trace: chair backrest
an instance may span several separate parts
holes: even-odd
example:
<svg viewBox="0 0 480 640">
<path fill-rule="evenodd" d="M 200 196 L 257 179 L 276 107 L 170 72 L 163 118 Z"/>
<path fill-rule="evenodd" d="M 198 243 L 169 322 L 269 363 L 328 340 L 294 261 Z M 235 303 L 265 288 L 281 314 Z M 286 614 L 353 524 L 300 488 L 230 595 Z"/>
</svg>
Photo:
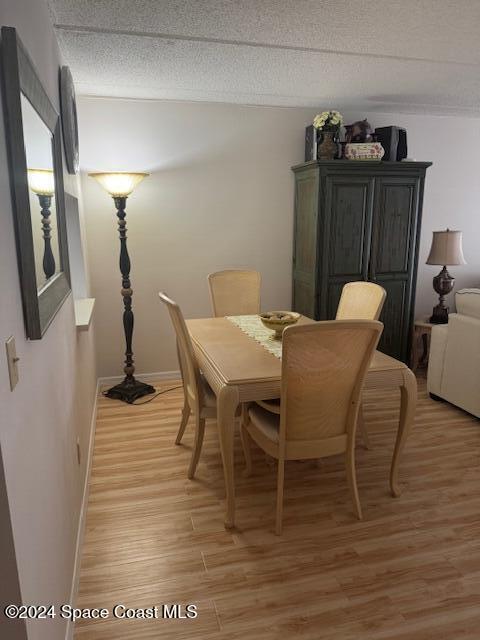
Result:
<svg viewBox="0 0 480 640">
<path fill-rule="evenodd" d="M 216 317 L 222 317 L 232 315 L 252 315 L 260 313 L 260 291 L 261 277 L 259 272 L 252 270 L 224 270 L 209 275 L 208 280 L 212 305 L 213 315 Z"/>
<path fill-rule="evenodd" d="M 371 360 L 383 328 L 383 323 L 376 321 L 356 320 L 321 321 L 314 324 L 287 327 L 283 334 L 280 439 L 290 441 L 316 441 L 354 434 L 362 386 Z"/>
<path fill-rule="evenodd" d="M 386 296 L 386 292 L 384 288 L 377 284 L 371 282 L 358 281 L 346 283 L 343 287 L 341 297 L 338 305 L 336 317 L 337 320 L 351 319 L 378 320 L 384 304 Z"/>
<path fill-rule="evenodd" d="M 191 341 L 184 319 L 183 315 L 177 303 L 172 300 L 163 292 L 159 292 L 159 299 L 166 305 L 176 334 L 177 344 L 177 349 L 184 390 L 192 409 L 203 404 L 202 387 L 200 383 L 200 372 Z"/>
</svg>

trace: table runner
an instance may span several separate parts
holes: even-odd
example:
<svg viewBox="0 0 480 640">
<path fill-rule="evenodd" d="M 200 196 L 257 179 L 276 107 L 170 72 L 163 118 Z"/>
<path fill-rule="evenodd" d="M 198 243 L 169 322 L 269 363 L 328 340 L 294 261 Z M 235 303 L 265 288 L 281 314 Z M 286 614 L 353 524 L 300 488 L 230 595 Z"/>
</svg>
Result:
<svg viewBox="0 0 480 640">
<path fill-rule="evenodd" d="M 258 315 L 239 315 L 237 316 L 226 316 L 226 318 L 241 329 L 245 333 L 257 341 L 268 351 L 278 358 L 281 358 L 282 354 L 282 341 L 274 338 L 274 333 L 265 327 Z"/>
</svg>

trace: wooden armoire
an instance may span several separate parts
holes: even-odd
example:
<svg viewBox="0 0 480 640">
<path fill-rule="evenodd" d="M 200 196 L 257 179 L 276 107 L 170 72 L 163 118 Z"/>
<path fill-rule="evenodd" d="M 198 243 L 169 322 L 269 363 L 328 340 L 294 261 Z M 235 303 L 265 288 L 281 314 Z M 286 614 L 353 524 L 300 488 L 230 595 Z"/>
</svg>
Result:
<svg viewBox="0 0 480 640">
<path fill-rule="evenodd" d="M 292 167 L 295 174 L 295 213 L 293 267 L 293 309 L 309 317 L 319 320 L 334 319 L 342 288 L 346 282 L 360 280 L 376 282 L 385 288 L 387 296 L 380 320 L 384 323 L 384 331 L 379 346 L 379 350 L 408 363 L 414 308 L 417 266 L 425 175 L 430 162 L 386 162 L 335 160 L 331 161 L 311 161 Z"/>
</svg>

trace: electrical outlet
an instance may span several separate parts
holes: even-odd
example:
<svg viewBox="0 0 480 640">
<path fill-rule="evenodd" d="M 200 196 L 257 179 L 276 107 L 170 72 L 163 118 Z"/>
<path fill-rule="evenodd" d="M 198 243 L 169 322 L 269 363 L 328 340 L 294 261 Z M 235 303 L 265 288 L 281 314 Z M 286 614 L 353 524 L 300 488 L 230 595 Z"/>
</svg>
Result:
<svg viewBox="0 0 480 640">
<path fill-rule="evenodd" d="M 9 370 L 10 384 L 11 391 L 13 391 L 19 379 L 18 363 L 19 359 L 16 354 L 15 338 L 11 335 L 6 342 L 6 347 L 8 370 Z"/>
<path fill-rule="evenodd" d="M 81 439 L 77 438 L 76 445 L 77 457 L 77 461 L 80 466 L 81 463 L 81 453 L 80 440 Z"/>
</svg>

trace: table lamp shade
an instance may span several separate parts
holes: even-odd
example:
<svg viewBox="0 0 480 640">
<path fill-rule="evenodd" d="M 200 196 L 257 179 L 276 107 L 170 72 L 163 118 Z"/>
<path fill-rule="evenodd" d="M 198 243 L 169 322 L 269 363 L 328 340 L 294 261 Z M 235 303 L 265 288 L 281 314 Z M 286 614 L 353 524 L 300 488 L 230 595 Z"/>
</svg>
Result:
<svg viewBox="0 0 480 640">
<path fill-rule="evenodd" d="M 31 190 L 38 195 L 53 196 L 55 193 L 55 183 L 53 170 L 47 169 L 28 169 L 28 183 Z"/>
<path fill-rule="evenodd" d="M 111 172 L 97 172 L 95 173 L 88 173 L 89 176 L 96 179 L 107 192 L 113 197 L 126 197 L 132 193 L 136 185 L 150 174 L 146 173 Z"/>
<path fill-rule="evenodd" d="M 463 253 L 462 244 L 462 231 L 453 231 L 448 229 L 444 231 L 434 231 L 430 253 L 425 264 L 446 266 L 457 265 L 461 265 L 466 264 Z"/>
</svg>

